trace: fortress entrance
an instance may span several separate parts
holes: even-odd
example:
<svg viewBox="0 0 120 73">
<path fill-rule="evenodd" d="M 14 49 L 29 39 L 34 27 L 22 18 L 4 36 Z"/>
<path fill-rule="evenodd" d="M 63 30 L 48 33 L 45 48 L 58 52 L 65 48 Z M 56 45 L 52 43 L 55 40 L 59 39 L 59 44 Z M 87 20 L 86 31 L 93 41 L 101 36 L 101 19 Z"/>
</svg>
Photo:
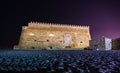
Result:
<svg viewBox="0 0 120 73">
<path fill-rule="evenodd" d="M 71 39 L 71 35 L 69 34 L 64 34 L 64 44 L 66 48 L 71 48 L 71 46 L 70 45 L 72 40 Z"/>
</svg>

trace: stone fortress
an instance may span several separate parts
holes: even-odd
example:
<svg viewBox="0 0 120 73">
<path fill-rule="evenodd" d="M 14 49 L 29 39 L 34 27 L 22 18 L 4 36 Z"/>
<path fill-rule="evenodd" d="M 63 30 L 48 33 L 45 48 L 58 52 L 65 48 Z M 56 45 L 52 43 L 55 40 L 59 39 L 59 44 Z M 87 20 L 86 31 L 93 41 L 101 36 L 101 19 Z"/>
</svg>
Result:
<svg viewBox="0 0 120 73">
<path fill-rule="evenodd" d="M 30 22 L 29 24 L 28 22 L 28 26 L 24 26 L 23 25 L 21 34 L 20 39 L 18 45 L 14 46 L 14 49 L 54 49 L 52 50 L 57 49 L 61 49 L 78 48 L 83 49 L 87 47 L 89 47 L 89 40 L 91 40 L 90 30 L 89 26 L 71 25 L 63 24 L 47 23 Z"/>
</svg>

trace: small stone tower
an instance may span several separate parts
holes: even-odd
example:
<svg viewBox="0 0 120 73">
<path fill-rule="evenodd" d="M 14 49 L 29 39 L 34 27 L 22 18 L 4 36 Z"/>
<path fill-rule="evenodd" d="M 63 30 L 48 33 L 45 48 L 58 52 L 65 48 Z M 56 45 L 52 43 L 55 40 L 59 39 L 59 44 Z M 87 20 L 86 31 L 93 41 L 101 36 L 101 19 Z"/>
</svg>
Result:
<svg viewBox="0 0 120 73">
<path fill-rule="evenodd" d="M 14 47 L 14 49 L 54 49 L 52 50 L 57 49 L 63 49 L 74 48 L 78 48 L 82 49 L 88 47 L 89 47 L 89 40 L 91 40 L 90 31 L 89 26 L 80 26 L 63 24 L 47 23 L 43 23 L 31 22 L 27 24 L 29 25 L 27 26 L 23 26 L 22 29 L 21 35 L 20 37 L 19 44 Z"/>
<path fill-rule="evenodd" d="M 98 39 L 90 40 L 90 49 L 97 50 L 111 50 L 112 48 L 112 40 L 109 38 L 103 36 L 102 38 Z"/>
</svg>

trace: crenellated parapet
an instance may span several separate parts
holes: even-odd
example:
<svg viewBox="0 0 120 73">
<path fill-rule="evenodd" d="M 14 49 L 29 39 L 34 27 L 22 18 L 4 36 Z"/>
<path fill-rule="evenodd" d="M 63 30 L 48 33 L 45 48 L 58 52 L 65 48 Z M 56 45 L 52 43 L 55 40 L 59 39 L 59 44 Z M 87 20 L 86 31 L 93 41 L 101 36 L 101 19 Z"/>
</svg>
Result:
<svg viewBox="0 0 120 73">
<path fill-rule="evenodd" d="M 45 29 L 48 30 L 57 30 L 55 31 L 59 30 L 64 31 L 68 31 L 72 32 L 73 30 L 73 32 L 75 31 L 79 31 L 83 32 L 81 31 L 85 32 L 89 32 L 89 26 L 76 25 L 66 24 L 61 24 L 53 23 L 49 23 L 39 22 L 41 23 L 37 22 L 30 22 L 29 24 L 28 22 L 28 27 L 24 26 L 24 28 L 35 28 L 36 29 L 37 28 L 45 30 Z"/>
<path fill-rule="evenodd" d="M 68 24 L 61 24 L 55 23 L 51 23 L 39 22 L 41 23 L 37 22 L 32 22 L 28 23 L 28 26 L 32 27 L 45 26 L 46 27 L 47 26 L 60 27 L 70 27 L 81 28 L 85 28 L 83 29 L 88 28 L 90 27 L 85 25 L 84 26 L 80 25 L 76 25 Z"/>
</svg>

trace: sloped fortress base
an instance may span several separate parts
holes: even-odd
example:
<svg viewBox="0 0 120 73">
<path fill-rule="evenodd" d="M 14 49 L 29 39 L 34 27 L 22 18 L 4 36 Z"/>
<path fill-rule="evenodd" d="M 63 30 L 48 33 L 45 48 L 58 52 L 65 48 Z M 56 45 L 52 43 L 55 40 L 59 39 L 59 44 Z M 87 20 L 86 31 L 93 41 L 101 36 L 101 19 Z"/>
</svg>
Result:
<svg viewBox="0 0 120 73">
<path fill-rule="evenodd" d="M 63 24 L 47 23 L 41 23 L 32 22 L 28 23 L 28 26 L 23 26 L 22 29 L 21 35 L 20 37 L 19 44 L 14 47 L 14 49 L 51 49 L 55 50 L 53 49 L 58 49 L 63 48 L 61 49 L 70 48 L 85 48 L 89 46 L 89 40 L 91 40 L 90 32 L 89 30 L 89 26 L 79 26 Z"/>
</svg>

